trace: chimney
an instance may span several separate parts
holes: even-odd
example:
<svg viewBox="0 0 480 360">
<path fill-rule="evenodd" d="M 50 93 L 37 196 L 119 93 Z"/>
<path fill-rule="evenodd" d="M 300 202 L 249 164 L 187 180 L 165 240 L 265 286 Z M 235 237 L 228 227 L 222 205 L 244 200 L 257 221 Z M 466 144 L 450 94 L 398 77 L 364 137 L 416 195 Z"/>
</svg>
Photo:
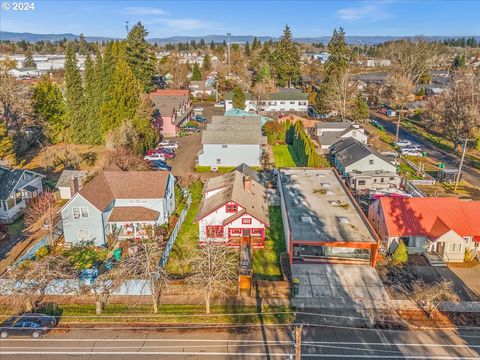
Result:
<svg viewBox="0 0 480 360">
<path fill-rule="evenodd" d="M 249 192 L 252 193 L 253 193 L 252 181 L 250 177 L 248 176 L 244 176 L 243 180 L 244 184 L 244 189 Z"/>
<path fill-rule="evenodd" d="M 70 189 L 71 197 L 79 191 L 79 181 L 78 177 L 74 176 L 73 175 L 70 179 Z"/>
</svg>

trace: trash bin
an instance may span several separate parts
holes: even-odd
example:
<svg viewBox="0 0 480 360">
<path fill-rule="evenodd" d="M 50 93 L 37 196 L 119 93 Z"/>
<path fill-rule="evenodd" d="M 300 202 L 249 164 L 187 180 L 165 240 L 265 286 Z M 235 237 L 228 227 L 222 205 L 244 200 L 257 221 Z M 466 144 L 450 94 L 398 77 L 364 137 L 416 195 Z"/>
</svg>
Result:
<svg viewBox="0 0 480 360">
<path fill-rule="evenodd" d="M 120 248 L 117 248 L 113 251 L 113 255 L 115 259 L 115 260 L 120 261 L 121 259 L 122 252 L 122 248 L 118 247 Z"/>
<path fill-rule="evenodd" d="M 293 281 L 293 295 L 296 296 L 299 294 L 299 288 L 300 282 L 299 278 L 294 278 Z"/>
<path fill-rule="evenodd" d="M 427 152 L 422 152 L 422 156 L 424 157 L 427 157 Z"/>
<path fill-rule="evenodd" d="M 438 166 L 440 169 L 444 169 L 445 168 L 445 164 L 443 163 L 439 163 Z"/>
</svg>

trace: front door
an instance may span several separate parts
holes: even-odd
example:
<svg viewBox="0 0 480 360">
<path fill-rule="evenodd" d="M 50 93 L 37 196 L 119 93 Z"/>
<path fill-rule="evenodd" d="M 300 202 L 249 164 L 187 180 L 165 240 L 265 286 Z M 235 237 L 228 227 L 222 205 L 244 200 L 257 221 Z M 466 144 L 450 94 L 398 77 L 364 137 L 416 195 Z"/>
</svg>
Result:
<svg viewBox="0 0 480 360">
<path fill-rule="evenodd" d="M 436 252 L 442 257 L 444 256 L 445 242 L 439 242 L 437 243 Z"/>
<path fill-rule="evenodd" d="M 243 237 L 250 237 L 250 229 L 243 229 Z"/>
</svg>

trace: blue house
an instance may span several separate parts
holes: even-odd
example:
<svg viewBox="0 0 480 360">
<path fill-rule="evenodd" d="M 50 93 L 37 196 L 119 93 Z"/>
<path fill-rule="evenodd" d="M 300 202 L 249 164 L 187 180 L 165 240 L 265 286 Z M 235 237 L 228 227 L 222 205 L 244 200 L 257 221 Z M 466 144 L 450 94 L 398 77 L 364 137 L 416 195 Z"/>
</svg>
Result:
<svg viewBox="0 0 480 360">
<path fill-rule="evenodd" d="M 108 234 L 115 234 L 120 239 L 139 239 L 147 236 L 146 225 L 159 225 L 168 223 L 169 218 L 175 209 L 174 187 L 175 179 L 169 172 L 161 171 L 123 171 L 116 167 L 110 167 L 100 173 L 71 198 L 60 211 L 63 224 L 65 243 L 76 244 L 92 240 L 97 245 L 104 245 Z"/>
</svg>

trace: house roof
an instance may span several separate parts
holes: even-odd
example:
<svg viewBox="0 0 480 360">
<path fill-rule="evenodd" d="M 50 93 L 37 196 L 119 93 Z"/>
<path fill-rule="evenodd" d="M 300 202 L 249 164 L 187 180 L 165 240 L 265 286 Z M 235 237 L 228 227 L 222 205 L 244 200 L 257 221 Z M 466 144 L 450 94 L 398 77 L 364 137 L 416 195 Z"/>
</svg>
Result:
<svg viewBox="0 0 480 360">
<path fill-rule="evenodd" d="M 155 106 L 155 108 L 159 111 L 160 115 L 167 117 L 171 117 L 176 110 L 180 109 L 182 105 L 188 101 L 188 96 L 158 96 L 157 94 L 151 93 L 150 97 Z"/>
<path fill-rule="evenodd" d="M 300 90 L 296 89 L 282 88 L 278 92 L 272 93 L 267 93 L 265 97 L 265 101 L 274 100 L 308 100 L 308 94 Z M 234 93 L 230 92 L 225 95 L 225 100 L 233 100 L 233 94 Z M 245 93 L 245 99 L 250 101 L 252 97 L 251 93 Z"/>
<path fill-rule="evenodd" d="M 261 124 L 261 120 L 259 116 L 255 117 L 235 116 L 214 116 L 211 123 L 207 124 L 207 128 L 202 132 L 202 144 L 257 144 L 261 145 L 266 143 L 266 138 L 262 135 Z"/>
<path fill-rule="evenodd" d="M 86 171 L 76 170 L 64 170 L 61 175 L 57 182 L 56 186 L 57 188 L 62 187 L 68 187 L 70 186 L 70 182 L 73 177 L 78 179 L 79 183 L 79 186 L 82 186 L 82 183 L 85 178 L 87 174 L 87 172 Z"/>
<path fill-rule="evenodd" d="M 132 222 L 139 221 L 137 222 L 146 221 L 155 221 L 159 218 L 160 213 L 154 210 L 139 206 L 125 206 L 123 207 L 114 207 L 108 219 L 108 222 Z"/>
<path fill-rule="evenodd" d="M 323 145 L 330 146 L 334 144 L 339 141 L 342 137 L 344 135 L 348 133 L 353 130 L 359 130 L 359 128 L 355 127 L 351 125 L 351 126 L 348 127 L 342 130 L 336 131 L 328 131 L 324 132 L 321 136 L 318 136 L 318 141 L 320 145 Z"/>
<path fill-rule="evenodd" d="M 34 176 L 43 177 L 43 175 L 27 170 L 21 169 L 11 169 L 0 165 L 0 200 L 7 200 L 11 193 L 15 190 L 16 186 L 22 177 L 25 172 L 28 172 L 34 175 Z"/>
<path fill-rule="evenodd" d="M 353 126 L 353 122 L 349 121 L 340 122 L 336 121 L 337 122 L 331 122 L 319 121 L 317 122 L 316 123 L 316 128 L 319 129 L 336 129 L 343 130 L 349 128 L 352 124 Z"/>
<path fill-rule="evenodd" d="M 79 192 L 80 195 L 101 211 L 102 211 L 115 199 L 149 199 L 164 198 L 170 173 L 162 171 L 103 171 L 83 187 Z"/>
<path fill-rule="evenodd" d="M 334 144 L 332 153 L 336 156 L 334 157 L 339 160 L 345 167 L 351 165 L 368 156 L 372 154 L 390 164 L 390 159 L 389 159 L 373 149 L 353 138 L 349 137 Z"/>
<path fill-rule="evenodd" d="M 480 211 L 480 201 L 465 202 L 455 197 L 400 198 L 383 197 L 378 200 L 384 215 L 387 232 L 389 236 L 417 236 L 421 235 L 428 236 L 435 239 L 451 229 L 461 236 L 480 236 L 480 226 L 478 218 Z"/>
<path fill-rule="evenodd" d="M 254 171 L 253 169 L 245 171 L 248 166 L 243 164 L 241 169 L 236 169 L 230 173 L 224 174 L 208 180 L 205 186 L 204 193 L 214 190 L 223 189 L 208 198 L 204 195 L 200 204 L 198 212 L 195 219 L 195 223 L 199 221 L 216 209 L 230 202 L 233 202 L 244 208 L 246 213 L 265 223 L 268 227 L 269 221 L 267 195 L 266 189 L 261 183 L 256 180 L 256 177 L 251 177 L 252 181 L 252 192 L 245 190 L 244 183 L 244 179 L 247 174 Z"/>
</svg>

